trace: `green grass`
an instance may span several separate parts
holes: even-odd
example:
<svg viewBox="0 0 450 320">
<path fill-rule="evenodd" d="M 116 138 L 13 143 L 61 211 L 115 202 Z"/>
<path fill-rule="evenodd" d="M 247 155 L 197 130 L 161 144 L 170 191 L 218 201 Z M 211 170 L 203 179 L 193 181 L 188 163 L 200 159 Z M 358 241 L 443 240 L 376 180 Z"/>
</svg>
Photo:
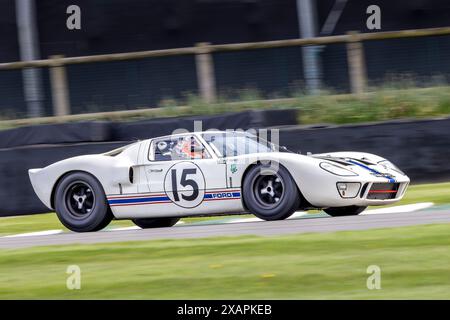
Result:
<svg viewBox="0 0 450 320">
<path fill-rule="evenodd" d="M 42 214 L 22 216 L 10 217 L 4 217 L 0 218 L 0 236 L 12 234 L 25 233 L 39 231 L 60 229 L 67 230 L 59 221 L 55 213 L 50 213 L 46 214 Z M 112 227 L 122 227 L 134 225 L 129 221 L 114 221 L 109 225 Z"/>
<path fill-rule="evenodd" d="M 349 95 L 331 95 L 309 96 L 300 97 L 296 106 L 301 110 L 299 119 L 301 124 L 328 123 L 341 124 L 382 121 L 406 118 L 424 118 L 446 116 L 450 115 L 450 91 L 448 87 L 434 87 L 430 88 L 417 88 L 401 89 L 385 88 L 377 89 L 370 94 L 360 97 Z"/>
<path fill-rule="evenodd" d="M 424 202 L 432 202 L 437 205 L 446 204 L 450 204 L 450 181 L 445 183 L 427 184 L 414 185 L 410 186 L 401 202 L 398 204 L 404 204 Z"/>
<path fill-rule="evenodd" d="M 289 95 L 276 95 L 272 97 L 265 97 L 255 89 L 243 89 L 234 94 L 221 96 L 216 104 L 207 104 L 197 96 L 190 94 L 184 104 L 173 100 L 163 101 L 161 105 L 161 112 L 158 116 L 170 116 L 206 114 L 218 114 L 226 112 L 261 109 L 275 109 L 292 108 L 300 110 L 298 124 L 312 124 L 323 123 L 342 124 L 368 122 L 407 118 L 424 118 L 446 116 L 450 116 L 450 87 L 446 85 L 420 88 L 413 83 L 400 81 L 393 81 L 382 87 L 371 88 L 370 92 L 360 96 L 349 94 L 337 94 L 333 91 L 323 90 L 317 95 L 309 95 L 300 90 L 293 88 Z M 184 110 L 178 110 L 175 105 L 185 105 Z M 266 98 L 275 98 L 271 101 L 263 100 Z"/>
<path fill-rule="evenodd" d="M 66 230 L 59 221 L 54 213 L 13 217 L 6 217 L 0 218 L 0 236 L 22 233 L 58 229 L 62 229 Z M 432 202 L 437 205 L 450 203 L 450 182 L 445 183 L 414 185 L 410 186 L 403 200 L 395 205 L 400 205 L 423 202 Z M 221 220 L 228 216 L 219 216 L 217 217 L 209 217 L 187 218 L 181 220 L 187 223 L 193 223 L 206 221 Z M 121 221 L 113 221 L 109 227 L 125 227 L 135 225 L 130 221 L 125 220 Z M 236 218 L 251 217 L 248 215 L 236 216 Z"/>
<path fill-rule="evenodd" d="M 0 299 L 43 299 L 225 299 L 450 299 L 450 236 L 450 224 L 374 230 L 288 236 L 266 237 L 247 236 L 228 238 L 191 239 L 52 247 L 43 247 L 27 249 L 0 250 Z M 81 269 L 81 290 L 70 290 L 66 289 L 67 269 L 68 265 L 78 265 Z M 381 290 L 368 290 L 366 286 L 367 268 L 370 264 L 381 267 Z"/>
<path fill-rule="evenodd" d="M 288 93 L 264 96 L 257 90 L 249 88 L 221 94 L 216 103 L 212 104 L 205 103 L 199 96 L 192 94 L 186 94 L 185 98 L 178 101 L 170 98 L 162 100 L 155 108 L 148 110 L 149 106 L 143 106 L 146 110 L 139 114 L 126 114 L 122 113 L 108 114 L 89 114 L 82 120 L 97 120 L 128 121 L 152 118 L 214 114 L 260 109 L 275 109 L 292 108 L 300 110 L 298 124 L 310 124 L 325 123 L 342 124 L 381 121 L 404 118 L 422 118 L 450 116 L 450 87 L 446 84 L 438 86 L 433 82 L 431 87 L 425 88 L 417 87 L 415 82 L 401 80 L 387 82 L 386 86 L 371 88 L 369 93 L 360 96 L 345 94 L 338 94 L 329 90 L 324 90 L 316 95 L 308 95 L 294 86 Z M 26 125 L 27 121 L 13 122 L 0 122 L 0 130 Z M 42 123 L 53 123 L 56 119 L 42 119 L 38 121 L 33 119 L 33 124 Z M 0 119 L 11 119 L 15 118 L 14 112 L 7 114 L 0 114 Z M 92 106 L 91 113 L 100 107 Z"/>
</svg>

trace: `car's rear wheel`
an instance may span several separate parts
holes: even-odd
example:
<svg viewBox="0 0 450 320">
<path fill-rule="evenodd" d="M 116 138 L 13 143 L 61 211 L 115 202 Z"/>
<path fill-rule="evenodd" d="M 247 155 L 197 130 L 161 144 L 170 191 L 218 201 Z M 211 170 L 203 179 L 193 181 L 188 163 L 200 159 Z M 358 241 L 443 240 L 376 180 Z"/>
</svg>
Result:
<svg viewBox="0 0 450 320">
<path fill-rule="evenodd" d="M 76 232 L 88 232 L 101 230 L 109 224 L 113 217 L 110 209 L 107 203 L 106 196 L 102 187 L 98 180 L 90 174 L 82 172 L 75 172 L 62 178 L 57 187 L 55 195 L 55 207 L 57 215 L 62 224 L 69 229 Z"/>
<path fill-rule="evenodd" d="M 243 183 L 243 196 L 245 204 L 249 211 L 259 218 L 265 220 L 282 220 L 287 218 L 295 212 L 299 208 L 300 198 L 296 184 L 287 170 L 281 165 L 258 165 L 251 168 L 247 174 Z"/>
<path fill-rule="evenodd" d="M 357 215 L 363 212 L 367 207 L 365 206 L 348 206 L 344 207 L 331 207 L 323 210 L 331 216 L 335 217 L 342 216 L 348 216 Z"/>
<path fill-rule="evenodd" d="M 175 225 L 179 220 L 179 218 L 146 218 L 144 219 L 134 219 L 132 220 L 134 224 L 135 224 L 141 228 L 145 229 L 149 228 L 153 228 L 170 227 Z"/>
</svg>

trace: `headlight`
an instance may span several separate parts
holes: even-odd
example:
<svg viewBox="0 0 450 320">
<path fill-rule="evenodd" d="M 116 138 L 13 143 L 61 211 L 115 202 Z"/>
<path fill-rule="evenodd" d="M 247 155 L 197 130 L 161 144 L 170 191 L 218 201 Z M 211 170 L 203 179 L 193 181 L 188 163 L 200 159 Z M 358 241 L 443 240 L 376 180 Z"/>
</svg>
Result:
<svg viewBox="0 0 450 320">
<path fill-rule="evenodd" d="M 358 194 L 361 187 L 361 183 L 357 182 L 338 182 L 336 185 L 339 193 L 342 198 L 355 198 Z"/>
<path fill-rule="evenodd" d="M 340 176 L 356 176 L 359 175 L 354 172 L 337 165 L 327 162 L 321 162 L 320 165 L 321 168 L 326 171 L 333 174 Z"/>
<path fill-rule="evenodd" d="M 403 175 L 405 175 L 406 174 L 395 165 L 391 162 L 387 160 L 383 160 L 383 161 L 378 162 L 378 164 L 384 167 L 395 171 Z"/>
</svg>

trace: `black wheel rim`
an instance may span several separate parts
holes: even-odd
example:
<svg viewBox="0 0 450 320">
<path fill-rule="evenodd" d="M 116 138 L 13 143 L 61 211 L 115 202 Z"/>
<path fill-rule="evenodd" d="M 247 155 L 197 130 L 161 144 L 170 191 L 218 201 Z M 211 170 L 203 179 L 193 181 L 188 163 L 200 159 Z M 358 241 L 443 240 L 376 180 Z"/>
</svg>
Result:
<svg viewBox="0 0 450 320">
<path fill-rule="evenodd" d="M 282 178 L 276 173 L 269 173 L 271 174 L 260 175 L 255 178 L 253 184 L 253 191 L 256 199 L 259 204 L 267 209 L 274 208 L 280 204 L 284 196 L 284 183 Z"/>
<path fill-rule="evenodd" d="M 73 217 L 78 219 L 85 218 L 90 215 L 93 211 L 95 206 L 95 195 L 91 186 L 87 183 L 83 181 L 77 181 L 72 183 L 66 188 L 65 197 L 65 202 L 68 210 Z"/>
</svg>

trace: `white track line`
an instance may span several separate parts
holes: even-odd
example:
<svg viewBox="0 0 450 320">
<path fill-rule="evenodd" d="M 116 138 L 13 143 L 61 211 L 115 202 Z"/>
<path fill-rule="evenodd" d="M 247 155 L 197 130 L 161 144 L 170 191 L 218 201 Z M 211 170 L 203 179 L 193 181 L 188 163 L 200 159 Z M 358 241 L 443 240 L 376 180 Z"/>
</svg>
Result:
<svg viewBox="0 0 450 320">
<path fill-rule="evenodd" d="M 124 231 L 133 230 L 137 230 L 141 229 L 140 227 L 136 226 L 129 226 L 131 227 L 126 227 L 112 228 L 104 231 Z M 183 221 L 178 221 L 175 226 L 181 225 L 186 223 Z"/>
<path fill-rule="evenodd" d="M 126 227 L 112 228 L 107 230 L 103 230 L 108 232 L 113 231 L 124 231 L 133 230 L 137 230 L 141 229 L 140 227 L 136 226 L 132 226 L 130 227 Z"/>
<path fill-rule="evenodd" d="M 390 207 L 385 208 L 375 209 L 368 210 L 360 214 L 363 215 L 375 214 L 404 213 L 413 212 L 423 210 L 431 207 L 435 204 L 431 202 L 427 202 L 423 203 L 420 203 Z"/>
<path fill-rule="evenodd" d="M 388 214 L 405 213 L 418 211 L 426 209 L 432 207 L 434 204 L 431 202 L 427 202 L 423 203 L 404 205 L 384 208 L 367 210 L 360 215 L 384 214 Z M 29 237 L 30 236 L 40 236 L 53 235 L 63 233 L 63 230 L 50 230 L 19 234 L 3 236 L 2 238 Z M 247 218 L 231 219 L 222 223 L 226 224 L 235 223 L 253 222 L 264 221 L 260 219 L 255 217 L 256 218 Z M 129 227 L 125 227 L 113 228 L 105 231 L 121 231 L 136 230 L 141 229 L 137 226 L 133 226 Z M 294 219 L 303 217 L 308 215 L 308 213 L 304 211 L 297 211 L 290 217 L 287 219 Z M 176 225 L 184 224 L 184 222 L 180 220 Z M 196 225 L 194 223 L 189 225 Z M 311 216 L 315 216 L 312 213 Z"/>
<path fill-rule="evenodd" d="M 45 230 L 47 231 L 42 231 L 36 232 L 26 233 L 11 235 L 4 236 L 4 238 L 9 238 L 22 237 L 37 236 L 52 235 L 56 234 L 63 233 L 63 230 Z"/>
<path fill-rule="evenodd" d="M 371 209 L 361 213 L 361 215 L 384 214 L 389 214 L 404 213 L 413 212 L 426 209 L 431 207 L 435 204 L 431 202 L 427 202 L 425 203 L 421 203 L 405 205 L 384 208 L 376 209 Z M 247 218 L 231 219 L 223 223 L 229 224 L 232 223 L 258 222 L 264 220 L 254 217 L 256 218 Z M 296 219 L 310 215 L 304 211 L 297 211 L 291 216 L 287 219 Z M 316 214 L 311 214 L 312 219 Z"/>
</svg>

